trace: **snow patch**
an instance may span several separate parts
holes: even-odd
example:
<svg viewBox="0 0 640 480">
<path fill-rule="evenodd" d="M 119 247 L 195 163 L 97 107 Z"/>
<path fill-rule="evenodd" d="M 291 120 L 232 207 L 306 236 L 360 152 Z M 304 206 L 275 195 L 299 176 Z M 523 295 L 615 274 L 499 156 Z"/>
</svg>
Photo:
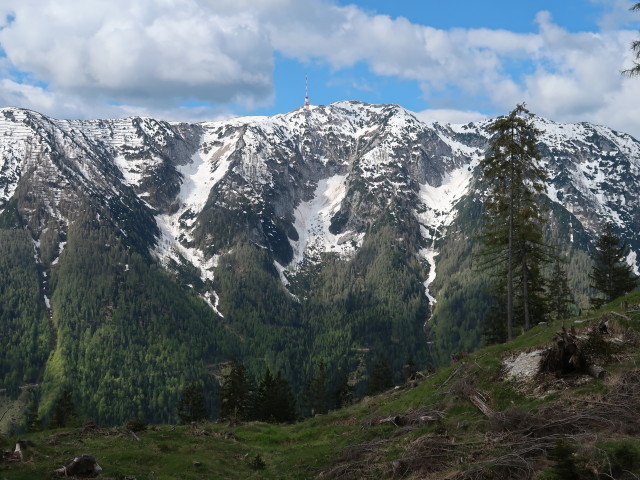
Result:
<svg viewBox="0 0 640 480">
<path fill-rule="evenodd" d="M 205 293 L 202 297 L 205 301 L 214 311 L 218 315 L 222 318 L 225 316 L 218 310 L 219 301 L 219 297 L 215 291 L 211 291 Z"/>
<path fill-rule="evenodd" d="M 437 302 L 436 298 L 430 294 L 429 286 L 432 284 L 436 277 L 436 267 L 435 258 L 439 253 L 433 248 L 426 248 L 419 251 L 420 256 L 424 258 L 427 262 L 429 266 L 429 271 L 427 279 L 423 283 L 425 290 L 425 294 L 429 301 L 430 305 L 435 305 Z"/>
<path fill-rule="evenodd" d="M 289 285 L 289 282 L 284 273 L 287 269 L 281 265 L 281 264 L 274 260 L 274 266 L 278 272 L 282 283 L 285 287 Z"/>
<path fill-rule="evenodd" d="M 626 259 L 627 263 L 631 266 L 635 275 L 640 276 L 640 271 L 638 265 L 637 259 L 637 255 L 635 251 L 629 251 L 629 253 Z"/>
<path fill-rule="evenodd" d="M 347 191 L 346 174 L 338 175 L 319 181 L 312 199 L 306 202 L 302 202 L 294 211 L 294 226 L 299 236 L 298 241 L 292 242 L 294 257 L 291 264 L 293 268 L 299 266 L 305 258 L 313 257 L 322 252 L 336 252 L 342 256 L 346 256 L 352 253 L 356 245 L 360 245 L 364 235 L 349 231 L 339 235 L 332 234 L 329 230 L 331 219 L 339 210 Z"/>
<path fill-rule="evenodd" d="M 227 173 L 232 163 L 231 154 L 235 151 L 230 146 L 236 142 L 229 141 L 221 148 L 208 153 L 202 148 L 192 156 L 192 160 L 190 164 L 178 168 L 183 180 L 179 195 L 183 208 L 174 216 L 179 217 L 185 210 L 189 209 L 195 213 L 199 213 L 205 205 L 211 190 Z M 218 138 L 212 131 L 205 133 L 202 142 L 203 146 Z"/>
<path fill-rule="evenodd" d="M 52 265 L 56 265 L 59 261 L 59 259 L 67 243 L 66 241 L 63 241 L 59 243 L 58 248 L 58 256 L 52 261 Z"/>
<path fill-rule="evenodd" d="M 459 199 L 468 191 L 473 169 L 473 165 L 458 168 L 445 175 L 440 186 L 434 187 L 428 184 L 420 185 L 419 198 L 427 208 L 426 212 L 419 214 L 418 218 L 423 224 L 437 229 L 437 228 L 449 225 L 455 217 L 453 208 Z"/>
</svg>

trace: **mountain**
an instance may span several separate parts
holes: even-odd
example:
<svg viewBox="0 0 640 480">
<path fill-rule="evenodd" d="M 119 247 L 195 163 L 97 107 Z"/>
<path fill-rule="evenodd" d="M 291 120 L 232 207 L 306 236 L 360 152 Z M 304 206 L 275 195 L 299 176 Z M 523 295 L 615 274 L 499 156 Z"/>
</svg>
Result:
<svg viewBox="0 0 640 480">
<path fill-rule="evenodd" d="M 447 362 L 451 353 L 480 346 L 483 314 L 488 307 L 483 276 L 472 269 L 480 205 L 475 169 L 488 144 L 487 122 L 454 125 L 422 122 L 400 106 L 341 102 L 326 106 L 309 106 L 275 117 L 246 117 L 198 124 L 170 123 L 147 118 L 85 121 L 55 120 L 25 109 L 0 109 L 0 271 L 2 275 L 0 380 L 13 395 L 24 382 L 41 384 L 40 413 L 46 418 L 65 391 L 71 391 L 80 410 L 101 422 L 117 422 L 136 415 L 163 422 L 175 419 L 175 405 L 184 385 L 197 379 L 213 392 L 217 373 L 233 354 L 243 361 L 254 375 L 281 370 L 299 393 L 322 361 L 332 368 L 334 384 L 345 371 L 362 394 L 366 387 L 367 372 L 378 357 L 386 357 L 396 373 L 409 358 L 421 365 Z M 637 269 L 640 246 L 640 143 L 631 136 L 590 124 L 560 124 L 537 117 L 543 163 L 549 172 L 548 197 L 550 220 L 547 236 L 569 260 L 572 284 L 580 302 L 587 296 L 591 246 L 603 222 L 611 220 L 632 248 L 629 260 Z"/>
</svg>

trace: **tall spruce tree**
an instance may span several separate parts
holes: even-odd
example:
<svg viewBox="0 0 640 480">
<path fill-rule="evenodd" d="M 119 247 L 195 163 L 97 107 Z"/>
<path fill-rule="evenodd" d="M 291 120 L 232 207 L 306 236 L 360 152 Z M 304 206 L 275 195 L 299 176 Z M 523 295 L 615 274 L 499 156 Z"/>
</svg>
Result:
<svg viewBox="0 0 640 480">
<path fill-rule="evenodd" d="M 500 285 L 500 278 L 504 277 L 507 281 L 503 288 L 496 288 L 493 297 L 498 305 L 494 312 L 504 310 L 507 340 L 512 340 L 516 314 L 524 329 L 529 329 L 533 318 L 543 316 L 544 310 L 541 265 L 549 255 L 543 241 L 543 228 L 546 221 L 545 211 L 540 200 L 545 189 L 546 174 L 539 164 L 540 156 L 536 145 L 538 136 L 541 132 L 534 126 L 531 113 L 522 105 L 518 105 L 508 116 L 497 118 L 488 128 L 493 135 L 486 155 L 479 165 L 484 195 L 483 201 L 484 211 L 482 239 L 484 244 L 481 266 L 491 272 L 496 285 Z"/>
<path fill-rule="evenodd" d="M 633 290 L 638 284 L 638 277 L 633 273 L 632 268 L 626 261 L 629 252 L 629 248 L 626 242 L 622 242 L 619 236 L 615 234 L 615 225 L 609 221 L 604 227 L 601 234 L 596 243 L 596 253 L 593 268 L 590 275 L 591 287 L 603 295 L 590 298 L 592 305 L 597 308 Z"/>
<path fill-rule="evenodd" d="M 318 365 L 318 369 L 315 376 L 310 379 L 304 391 L 304 402 L 308 411 L 311 415 L 318 414 L 326 414 L 329 409 L 329 394 L 328 396 L 329 381 L 325 364 L 322 360 Z"/>
<path fill-rule="evenodd" d="M 295 399 L 289 383 L 282 375 L 280 370 L 275 377 L 271 373 L 267 367 L 264 376 L 253 395 L 252 406 L 252 418 L 262 421 L 271 422 L 291 422 L 295 420 Z"/>
<path fill-rule="evenodd" d="M 392 387 L 393 385 L 393 376 L 388 358 L 384 354 L 379 354 L 369 376 L 369 381 L 367 387 L 367 395 L 374 395 L 382 392 Z"/>
<path fill-rule="evenodd" d="M 245 366 L 234 357 L 231 360 L 230 368 L 228 372 L 223 378 L 221 382 L 221 388 L 219 392 L 220 400 L 220 417 L 224 419 L 243 420 L 249 418 L 250 412 L 252 387 L 252 383 L 247 373 Z"/>
<path fill-rule="evenodd" d="M 193 381 L 186 386 L 181 396 L 178 407 L 178 416 L 183 424 L 204 420 L 207 418 L 207 414 L 205 402 L 204 389 L 202 385 L 199 382 Z"/>
</svg>

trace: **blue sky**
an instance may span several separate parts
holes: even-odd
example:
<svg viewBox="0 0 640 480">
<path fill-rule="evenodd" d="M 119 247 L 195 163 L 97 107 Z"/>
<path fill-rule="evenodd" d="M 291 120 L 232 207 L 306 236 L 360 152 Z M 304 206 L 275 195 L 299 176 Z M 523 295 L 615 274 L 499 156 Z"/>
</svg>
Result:
<svg viewBox="0 0 640 480">
<path fill-rule="evenodd" d="M 88 118 L 145 115 L 174 120 L 212 120 L 238 115 L 271 115 L 299 108 L 304 98 L 304 78 L 308 72 L 311 103 L 322 104 L 351 99 L 372 103 L 398 103 L 426 120 L 464 122 L 505 113 L 524 100 L 533 112 L 562 122 L 592 121 L 640 136 L 640 79 L 626 79 L 618 73 L 631 65 L 630 42 L 639 36 L 640 14 L 629 11 L 631 0 L 484 1 L 382 0 L 131 0 L 0 0 L 0 106 L 20 106 L 61 118 Z"/>
</svg>

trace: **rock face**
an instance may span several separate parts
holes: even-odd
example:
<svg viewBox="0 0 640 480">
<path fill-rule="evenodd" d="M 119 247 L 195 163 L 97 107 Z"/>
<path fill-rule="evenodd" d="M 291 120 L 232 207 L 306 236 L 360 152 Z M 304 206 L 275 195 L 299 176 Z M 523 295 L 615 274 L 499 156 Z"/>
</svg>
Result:
<svg viewBox="0 0 640 480">
<path fill-rule="evenodd" d="M 328 250 L 349 256 L 360 244 L 369 227 L 382 215 L 393 214 L 394 208 L 408 204 L 414 211 L 425 247 L 445 235 L 445 227 L 456 217 L 455 202 L 472 190 L 473 171 L 487 144 L 486 122 L 465 125 L 425 124 L 399 106 L 341 102 L 327 106 L 311 106 L 273 117 L 252 117 L 193 125 L 169 123 L 146 118 L 87 121 L 64 121 L 50 119 L 31 111 L 9 108 L 0 110 L 0 209 L 6 209 L 13 200 L 24 224 L 36 240 L 52 225 L 63 235 L 79 204 L 89 203 L 108 216 L 120 231 L 164 259 L 192 260 L 205 271 L 212 266 L 206 261 L 232 248 L 239 239 L 246 237 L 270 250 L 280 265 L 294 269 L 304 258 Z M 635 254 L 640 248 L 640 159 L 640 143 L 631 137 L 600 126 L 585 124 L 560 124 L 537 118 L 537 126 L 544 131 L 539 145 L 549 174 L 548 195 L 551 201 L 571 214 L 569 233 L 584 230 L 591 238 L 606 219 L 615 221 Z"/>
<path fill-rule="evenodd" d="M 404 338 L 393 326 L 380 335 L 381 349 L 404 343 L 409 329 L 417 336 L 439 296 L 450 294 L 435 273 L 443 270 L 448 276 L 454 267 L 441 264 L 450 255 L 444 250 L 473 234 L 461 224 L 478 220 L 462 207 L 477 198 L 474 173 L 488 143 L 487 122 L 456 125 L 420 122 L 413 114 L 396 105 L 370 105 L 357 102 L 340 102 L 326 106 L 308 106 L 275 117 L 250 117 L 196 124 L 172 123 L 138 117 L 116 120 L 70 121 L 51 119 L 29 110 L 0 108 L 0 228 L 27 231 L 33 242 L 34 260 L 41 278 L 43 299 L 55 329 L 57 313 L 49 301 L 59 285 L 50 280 L 52 270 L 65 267 L 62 255 L 70 229 L 82 218 L 86 229 L 91 218 L 114 231 L 122 245 L 177 274 L 177 281 L 192 288 L 206 301 L 230 333 L 243 342 L 261 335 L 243 326 L 244 318 L 224 317 L 234 306 L 229 293 L 247 271 L 240 258 L 219 263 L 230 255 L 246 256 L 243 245 L 257 246 L 261 253 L 251 258 L 268 275 L 279 279 L 287 300 L 300 304 L 281 311 L 290 313 L 289 328 L 313 328 L 313 322 L 302 314 L 323 310 L 343 293 L 335 308 L 347 312 L 332 323 L 334 329 L 345 321 L 361 322 L 343 337 L 345 352 L 367 352 L 376 333 L 369 319 L 388 315 L 403 328 Z M 552 218 L 550 235 L 558 242 L 586 253 L 604 221 L 613 221 L 632 249 L 628 261 L 637 268 L 640 240 L 640 143 L 631 136 L 590 124 L 560 124 L 537 117 L 536 124 L 543 132 L 539 146 L 549 175 L 548 195 Z M 407 277 L 406 284 L 374 285 L 373 278 L 394 269 Z M 442 328 L 467 322 L 460 312 L 438 319 Z M 395 299 L 413 306 L 410 314 L 385 307 Z M 455 341 L 440 348 L 451 351 L 458 350 L 466 335 L 463 328 Z M 346 287 L 337 282 L 332 294 L 329 277 L 350 274 Z M 248 292 L 246 302 L 256 304 L 257 317 L 269 310 Z M 113 305 L 106 302 L 97 313 L 108 322 Z M 237 277 L 219 282 L 222 271 L 231 265 Z M 421 301 L 403 293 L 409 289 L 420 290 Z M 324 300 L 315 298 L 320 284 L 325 285 Z M 280 320 L 275 318 L 263 321 L 276 326 Z M 318 305 L 307 310 L 306 304 L 317 300 Z M 373 305 L 365 315 L 367 301 Z M 125 275 L 129 264 L 120 266 Z M 304 347 L 313 350 L 313 340 Z"/>
</svg>

